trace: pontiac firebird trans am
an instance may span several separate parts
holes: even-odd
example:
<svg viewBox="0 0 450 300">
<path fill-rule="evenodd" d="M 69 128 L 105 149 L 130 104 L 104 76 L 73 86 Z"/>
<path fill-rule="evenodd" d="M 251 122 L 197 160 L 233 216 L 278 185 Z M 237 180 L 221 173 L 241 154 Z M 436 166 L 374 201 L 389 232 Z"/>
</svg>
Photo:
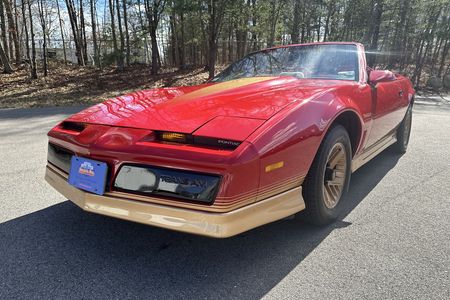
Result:
<svg viewBox="0 0 450 300">
<path fill-rule="evenodd" d="M 215 237 L 228 237 L 305 210 L 305 216 L 314 224 L 328 224 L 338 216 L 353 172 L 389 146 L 400 152 L 406 152 L 410 135 L 414 89 L 407 78 L 389 71 L 372 70 L 367 67 L 363 45 L 356 43 L 316 43 L 276 47 L 249 54 L 231 65 L 209 82 L 197 86 L 164 88 L 140 91 L 112 99 L 84 110 L 66 119 L 49 132 L 48 157 L 46 179 L 55 189 L 86 211 L 174 230 Z"/>
</svg>

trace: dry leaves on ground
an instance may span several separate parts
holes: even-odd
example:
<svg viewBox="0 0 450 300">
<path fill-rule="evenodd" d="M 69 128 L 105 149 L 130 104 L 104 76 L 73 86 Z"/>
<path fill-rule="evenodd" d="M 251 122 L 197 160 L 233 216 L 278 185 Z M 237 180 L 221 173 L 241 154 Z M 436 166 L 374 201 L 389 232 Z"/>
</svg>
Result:
<svg viewBox="0 0 450 300">
<path fill-rule="evenodd" d="M 73 65 L 59 65 L 50 65 L 48 77 L 43 77 L 41 73 L 38 80 L 30 80 L 27 68 L 23 64 L 12 74 L 0 74 L 0 108 L 19 108 L 53 106 L 85 105 L 101 102 L 109 98 L 138 90 L 172 86 L 193 85 L 205 82 L 208 76 L 203 68 L 191 68 L 186 70 L 168 69 L 161 70 L 159 75 L 150 75 L 150 68 L 146 65 L 134 65 L 127 68 L 122 72 L 118 72 L 113 68 L 106 68 L 100 70 L 89 67 L 81 67 Z"/>
</svg>

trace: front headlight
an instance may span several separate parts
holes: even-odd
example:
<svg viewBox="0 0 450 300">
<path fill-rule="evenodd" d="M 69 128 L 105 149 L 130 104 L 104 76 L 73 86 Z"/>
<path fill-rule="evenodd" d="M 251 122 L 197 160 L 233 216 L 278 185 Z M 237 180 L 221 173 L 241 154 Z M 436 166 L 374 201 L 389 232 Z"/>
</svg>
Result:
<svg viewBox="0 0 450 300">
<path fill-rule="evenodd" d="M 219 149 L 229 150 L 233 150 L 237 148 L 241 143 L 240 141 L 211 137 L 201 136 L 172 132 L 157 132 L 156 134 L 157 140 L 164 142 L 168 142 L 175 143 L 195 145 L 205 147 L 209 147 Z"/>
</svg>

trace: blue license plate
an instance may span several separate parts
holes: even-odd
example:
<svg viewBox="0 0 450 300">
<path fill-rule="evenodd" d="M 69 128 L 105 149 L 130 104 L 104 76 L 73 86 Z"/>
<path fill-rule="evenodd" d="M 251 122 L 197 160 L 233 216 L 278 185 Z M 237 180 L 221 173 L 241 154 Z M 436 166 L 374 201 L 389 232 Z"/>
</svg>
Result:
<svg viewBox="0 0 450 300">
<path fill-rule="evenodd" d="M 105 187 L 107 172 L 107 164 L 103 162 L 98 161 L 76 156 L 72 156 L 71 161 L 71 165 L 68 182 L 72 185 L 76 187 L 99 195 L 103 195 L 105 191 Z"/>
</svg>

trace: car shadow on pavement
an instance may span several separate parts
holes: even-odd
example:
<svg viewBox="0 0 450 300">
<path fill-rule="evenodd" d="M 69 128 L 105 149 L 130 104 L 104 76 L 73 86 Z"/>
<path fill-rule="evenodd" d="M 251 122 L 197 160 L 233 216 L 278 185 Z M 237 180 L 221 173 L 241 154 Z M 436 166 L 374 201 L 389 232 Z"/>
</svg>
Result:
<svg viewBox="0 0 450 300">
<path fill-rule="evenodd" d="M 267 293 L 292 270 L 334 230 L 351 225 L 343 220 L 365 197 L 396 164 L 401 156 L 386 151 L 353 175 L 350 190 L 345 200 L 345 206 L 341 220 L 327 227 L 314 227 L 303 222 L 301 216 L 276 222 L 228 239 L 214 239 L 180 233 L 86 213 L 68 201 L 61 203 L 22 217 L 0 224 L 0 298 L 166 298 L 233 298 L 256 299 Z"/>
</svg>

